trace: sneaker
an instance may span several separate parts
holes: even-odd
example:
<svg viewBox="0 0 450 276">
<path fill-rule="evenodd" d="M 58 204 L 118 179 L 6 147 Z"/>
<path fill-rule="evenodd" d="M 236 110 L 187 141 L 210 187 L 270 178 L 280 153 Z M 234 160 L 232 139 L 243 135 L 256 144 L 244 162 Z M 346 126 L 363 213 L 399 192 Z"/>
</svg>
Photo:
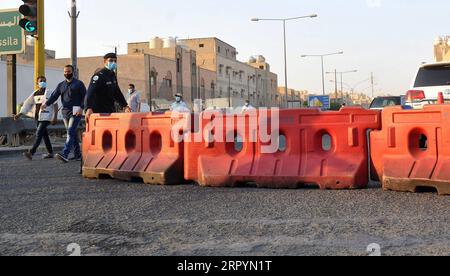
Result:
<svg viewBox="0 0 450 276">
<path fill-rule="evenodd" d="M 60 154 L 56 154 L 55 158 L 58 160 L 62 161 L 64 163 L 68 163 L 69 161 L 68 159 Z"/>
<path fill-rule="evenodd" d="M 44 154 L 42 157 L 42 159 L 54 159 L 54 154 Z"/>
<path fill-rule="evenodd" d="M 32 161 L 33 157 L 33 155 L 29 152 L 25 152 L 23 155 L 24 157 L 31 161 Z"/>
<path fill-rule="evenodd" d="M 81 155 L 79 156 L 74 156 L 70 158 L 69 157 L 69 161 L 81 161 L 82 160 L 82 156 Z"/>
</svg>

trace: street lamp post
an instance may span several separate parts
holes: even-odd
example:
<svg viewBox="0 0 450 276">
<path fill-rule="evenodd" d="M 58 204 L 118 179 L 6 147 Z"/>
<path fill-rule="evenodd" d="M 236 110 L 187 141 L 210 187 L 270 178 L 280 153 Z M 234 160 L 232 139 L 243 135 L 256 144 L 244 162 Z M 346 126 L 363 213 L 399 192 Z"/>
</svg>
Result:
<svg viewBox="0 0 450 276">
<path fill-rule="evenodd" d="M 227 67 L 227 68 L 229 80 L 228 92 L 228 96 L 229 108 L 233 107 L 232 106 L 232 96 L 231 92 L 232 90 L 231 79 L 231 75 L 234 74 L 234 69 L 230 66 Z"/>
<path fill-rule="evenodd" d="M 253 80 L 253 76 L 250 76 L 249 74 L 248 79 L 248 93 L 247 98 L 250 104 L 251 99 L 250 98 L 250 81 Z"/>
<path fill-rule="evenodd" d="M 311 15 L 288 18 L 265 18 L 267 19 L 259 18 L 254 18 L 250 20 L 254 22 L 263 21 L 281 21 L 283 24 L 284 49 L 284 57 L 285 77 L 285 86 L 286 104 L 286 108 L 288 108 L 288 102 L 289 104 L 288 95 L 288 76 L 287 55 L 287 49 L 286 28 L 286 22 L 289 21 L 297 20 L 307 18 L 315 18 L 319 16 L 317 14 L 313 14 Z"/>
<path fill-rule="evenodd" d="M 322 70 L 322 84 L 323 94 L 325 97 L 325 79 L 324 62 L 324 57 L 336 55 L 341 55 L 345 53 L 342 51 L 338 52 L 325 54 L 311 55 L 304 55 L 300 56 L 303 58 L 310 57 L 319 57 L 321 58 Z"/>
<path fill-rule="evenodd" d="M 67 13 L 71 19 L 71 56 L 72 64 L 74 68 L 74 74 L 75 78 L 79 77 L 78 63 L 77 46 L 77 20 L 80 13 L 81 12 L 77 11 L 77 7 L 76 0 L 71 0 L 71 11 Z"/>
</svg>

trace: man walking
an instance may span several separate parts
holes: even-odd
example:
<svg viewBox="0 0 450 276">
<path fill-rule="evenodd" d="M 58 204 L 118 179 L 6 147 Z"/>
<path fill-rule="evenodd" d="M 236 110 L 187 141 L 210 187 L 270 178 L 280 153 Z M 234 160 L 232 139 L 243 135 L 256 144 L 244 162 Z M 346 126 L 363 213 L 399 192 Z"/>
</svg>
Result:
<svg viewBox="0 0 450 276">
<path fill-rule="evenodd" d="M 135 113 L 139 113 L 141 110 L 141 101 L 140 94 L 136 89 L 134 84 L 129 84 L 128 93 L 128 97 L 127 102 L 131 109 L 131 112 Z"/>
<path fill-rule="evenodd" d="M 34 117 L 37 123 L 37 127 L 35 141 L 33 147 L 27 152 L 23 154 L 27 159 L 32 160 L 35 153 L 43 140 L 44 140 L 48 153 L 42 157 L 45 159 L 50 159 L 54 157 L 52 144 L 47 129 L 50 124 L 56 125 L 58 108 L 57 104 L 44 107 L 41 107 L 50 96 L 50 92 L 47 88 L 47 82 L 45 76 L 39 76 L 37 82 L 39 89 L 31 94 L 25 101 L 21 109 L 20 113 L 14 116 L 14 120 L 18 120 L 22 115 L 26 115 Z"/>
<path fill-rule="evenodd" d="M 65 80 L 59 84 L 49 99 L 41 108 L 45 108 L 53 104 L 61 97 L 63 118 L 67 131 L 67 138 L 63 152 L 56 155 L 56 159 L 57 159 L 67 164 L 71 160 L 81 161 L 82 156 L 78 134 L 78 128 L 81 121 L 84 107 L 84 101 L 86 94 L 86 88 L 83 82 L 75 78 L 74 77 L 74 68 L 71 64 L 64 67 L 64 74 Z M 69 156 L 73 149 L 74 154 L 73 158 L 69 159 Z"/>
</svg>

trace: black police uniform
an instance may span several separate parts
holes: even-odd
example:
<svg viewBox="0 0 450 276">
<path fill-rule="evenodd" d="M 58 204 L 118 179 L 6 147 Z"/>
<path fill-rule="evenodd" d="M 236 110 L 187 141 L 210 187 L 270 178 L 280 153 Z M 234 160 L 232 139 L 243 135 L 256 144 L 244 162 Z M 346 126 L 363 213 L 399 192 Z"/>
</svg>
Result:
<svg viewBox="0 0 450 276">
<path fill-rule="evenodd" d="M 92 78 L 87 92 L 85 108 L 88 109 L 92 109 L 94 113 L 112 113 L 116 112 L 115 107 L 115 101 L 122 107 L 120 108 L 124 108 L 129 105 L 126 100 L 119 87 L 116 75 L 113 71 L 103 68 L 95 74 Z"/>
</svg>

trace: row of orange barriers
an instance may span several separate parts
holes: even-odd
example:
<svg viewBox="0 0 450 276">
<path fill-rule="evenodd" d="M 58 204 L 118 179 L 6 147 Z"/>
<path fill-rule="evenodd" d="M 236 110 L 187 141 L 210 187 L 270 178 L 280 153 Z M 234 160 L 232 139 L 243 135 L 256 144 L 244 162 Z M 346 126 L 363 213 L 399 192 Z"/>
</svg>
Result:
<svg viewBox="0 0 450 276">
<path fill-rule="evenodd" d="M 314 184 L 323 189 L 364 188 L 368 182 L 368 150 L 366 130 L 380 128 L 380 112 L 364 110 L 359 108 L 345 108 L 338 112 L 324 112 L 308 109 L 256 112 L 239 115 L 228 115 L 218 112 L 206 112 L 197 117 L 197 128 L 189 122 L 187 130 L 181 129 L 184 139 L 180 140 L 174 138 L 173 132 L 180 132 L 177 125 L 181 119 L 169 113 L 163 114 L 127 114 L 93 115 L 90 119 L 83 140 L 83 151 L 84 155 L 83 176 L 90 178 L 98 178 L 105 176 L 125 180 L 141 179 L 147 184 L 177 184 L 192 180 L 203 186 L 225 187 L 253 183 L 260 187 L 283 188 L 293 188 L 308 184 Z"/>
<path fill-rule="evenodd" d="M 192 181 L 202 186 L 219 187 L 231 187 L 247 185 L 270 188 L 295 188 L 310 184 L 318 186 L 322 189 L 345 189 L 364 188 L 369 184 L 370 167 L 383 184 L 384 190 L 415 191 L 423 187 L 434 187 L 441 194 L 450 194 L 450 106 L 427 106 L 421 111 L 403 110 L 399 108 L 388 108 L 382 112 L 355 108 L 346 108 L 333 112 L 324 112 L 314 109 L 262 110 L 240 114 L 229 115 L 214 111 L 185 116 L 168 113 L 92 115 L 83 138 L 83 175 L 88 178 L 99 178 L 106 176 L 123 180 L 141 180 L 145 183 L 167 185 L 184 183 Z M 370 140 L 366 134 L 371 131 Z"/>
</svg>

